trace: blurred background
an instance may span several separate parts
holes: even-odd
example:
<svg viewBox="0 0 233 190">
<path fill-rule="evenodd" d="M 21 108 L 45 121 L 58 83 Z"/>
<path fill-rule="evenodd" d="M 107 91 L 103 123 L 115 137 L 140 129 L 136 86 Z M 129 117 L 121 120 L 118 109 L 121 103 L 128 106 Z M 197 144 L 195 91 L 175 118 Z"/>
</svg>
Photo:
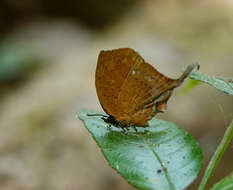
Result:
<svg viewBox="0 0 233 190">
<path fill-rule="evenodd" d="M 0 0 L 0 190 L 102 190 L 106 189 L 117 190 L 135 189 L 129 185 L 114 171 L 110 168 L 94 141 L 81 122 L 76 117 L 76 112 L 81 108 L 87 108 L 102 111 L 95 91 L 94 78 L 97 59 L 100 50 L 111 49 L 123 47 L 131 47 L 140 53 L 144 59 L 166 75 L 173 78 L 180 76 L 182 67 L 195 62 L 199 62 L 201 73 L 222 77 L 233 78 L 233 3 L 229 0 L 216 1 L 212 0 L 201 1 L 197 0 L 97 0 L 69 0 L 65 1 L 57 0 Z M 167 112 L 156 117 L 165 119 L 174 123 L 191 133 L 201 145 L 204 155 L 204 162 L 205 166 L 213 153 L 233 115 L 233 102 L 231 97 L 204 84 L 198 86 L 184 93 L 188 81 L 184 85 L 176 90 L 169 102 Z M 233 144 L 231 143 L 210 182 L 210 186 L 233 170 Z M 197 188 L 202 172 L 197 180 L 187 189 L 191 190 Z"/>
</svg>

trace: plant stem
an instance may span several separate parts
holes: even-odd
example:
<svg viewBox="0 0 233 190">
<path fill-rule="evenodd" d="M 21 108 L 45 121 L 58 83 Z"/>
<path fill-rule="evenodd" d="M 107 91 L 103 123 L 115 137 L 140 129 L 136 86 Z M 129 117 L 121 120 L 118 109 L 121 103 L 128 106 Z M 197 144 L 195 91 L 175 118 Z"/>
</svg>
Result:
<svg viewBox="0 0 233 190">
<path fill-rule="evenodd" d="M 230 142 L 233 136 L 233 119 L 231 123 L 225 133 L 223 138 L 222 139 L 215 152 L 210 161 L 203 177 L 200 185 L 198 189 L 199 190 L 204 190 L 209 179 L 212 175 L 217 165 L 226 149 Z"/>
</svg>

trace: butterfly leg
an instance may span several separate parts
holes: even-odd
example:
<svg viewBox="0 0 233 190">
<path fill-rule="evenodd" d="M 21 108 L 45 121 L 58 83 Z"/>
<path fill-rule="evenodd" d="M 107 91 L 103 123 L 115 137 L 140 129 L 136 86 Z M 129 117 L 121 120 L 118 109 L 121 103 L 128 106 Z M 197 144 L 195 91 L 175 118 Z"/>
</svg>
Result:
<svg viewBox="0 0 233 190">
<path fill-rule="evenodd" d="M 138 132 L 137 128 L 135 127 L 137 126 L 133 126 L 133 130 L 134 128 L 135 132 Z"/>
<path fill-rule="evenodd" d="M 125 129 L 128 131 L 130 131 L 130 126 L 125 126 Z"/>
<path fill-rule="evenodd" d="M 121 126 L 120 127 L 123 131 L 124 134 L 127 134 L 127 129 L 125 127 Z"/>
<path fill-rule="evenodd" d="M 131 127 L 127 125 L 123 125 L 119 123 L 118 124 L 117 128 L 118 127 L 122 129 L 124 134 L 128 134 L 126 133 L 130 130 L 129 127 Z"/>
</svg>

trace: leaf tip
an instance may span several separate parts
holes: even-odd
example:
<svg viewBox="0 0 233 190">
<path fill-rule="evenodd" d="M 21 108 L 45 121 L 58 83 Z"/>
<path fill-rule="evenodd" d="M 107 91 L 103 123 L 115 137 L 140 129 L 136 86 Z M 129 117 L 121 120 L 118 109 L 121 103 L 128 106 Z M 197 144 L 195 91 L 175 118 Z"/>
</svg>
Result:
<svg viewBox="0 0 233 190">
<path fill-rule="evenodd" d="M 81 109 L 77 111 L 75 117 L 81 120 L 85 119 L 84 118 L 87 114 L 87 109 Z"/>
</svg>

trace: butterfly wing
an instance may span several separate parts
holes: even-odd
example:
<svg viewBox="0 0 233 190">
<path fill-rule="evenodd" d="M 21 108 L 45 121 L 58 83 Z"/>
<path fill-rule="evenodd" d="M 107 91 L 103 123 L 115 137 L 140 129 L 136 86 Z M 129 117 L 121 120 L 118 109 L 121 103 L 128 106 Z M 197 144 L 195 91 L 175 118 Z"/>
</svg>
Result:
<svg viewBox="0 0 233 190">
<path fill-rule="evenodd" d="M 105 112 L 110 115 L 116 118 L 116 117 L 122 113 L 118 113 L 118 97 L 122 88 L 123 84 L 127 78 L 130 71 L 138 60 L 141 60 L 142 58 L 136 54 L 133 49 L 127 48 L 121 48 L 116 50 L 106 51 L 101 51 L 99 55 L 97 65 L 95 77 L 95 83 L 98 97 L 101 105 Z"/>
<path fill-rule="evenodd" d="M 166 105 L 172 93 L 174 88 L 178 87 L 188 75 L 195 67 L 199 68 L 199 64 L 193 64 L 189 66 L 180 78 L 176 79 L 170 79 L 159 72 L 152 66 L 144 61 L 142 57 L 135 51 L 129 48 L 122 48 L 110 51 L 101 51 L 98 58 L 95 79 L 95 83 L 98 97 L 101 105 L 105 112 L 112 116 L 117 121 L 123 125 L 147 125 L 147 121 L 151 119 L 156 113 L 164 111 L 166 109 Z"/>
<path fill-rule="evenodd" d="M 143 61 L 136 63 L 127 78 L 127 82 L 123 84 L 119 95 L 118 102 L 118 109 L 127 110 L 127 114 L 130 119 L 130 124 L 139 125 L 146 125 L 148 120 L 149 120 L 157 113 L 163 111 L 164 108 L 166 108 L 166 104 L 168 100 L 172 93 L 173 88 L 177 86 L 177 80 L 172 79 L 168 78 L 159 72 L 151 65 Z M 124 120 L 124 118 L 120 118 L 120 120 Z"/>
</svg>

